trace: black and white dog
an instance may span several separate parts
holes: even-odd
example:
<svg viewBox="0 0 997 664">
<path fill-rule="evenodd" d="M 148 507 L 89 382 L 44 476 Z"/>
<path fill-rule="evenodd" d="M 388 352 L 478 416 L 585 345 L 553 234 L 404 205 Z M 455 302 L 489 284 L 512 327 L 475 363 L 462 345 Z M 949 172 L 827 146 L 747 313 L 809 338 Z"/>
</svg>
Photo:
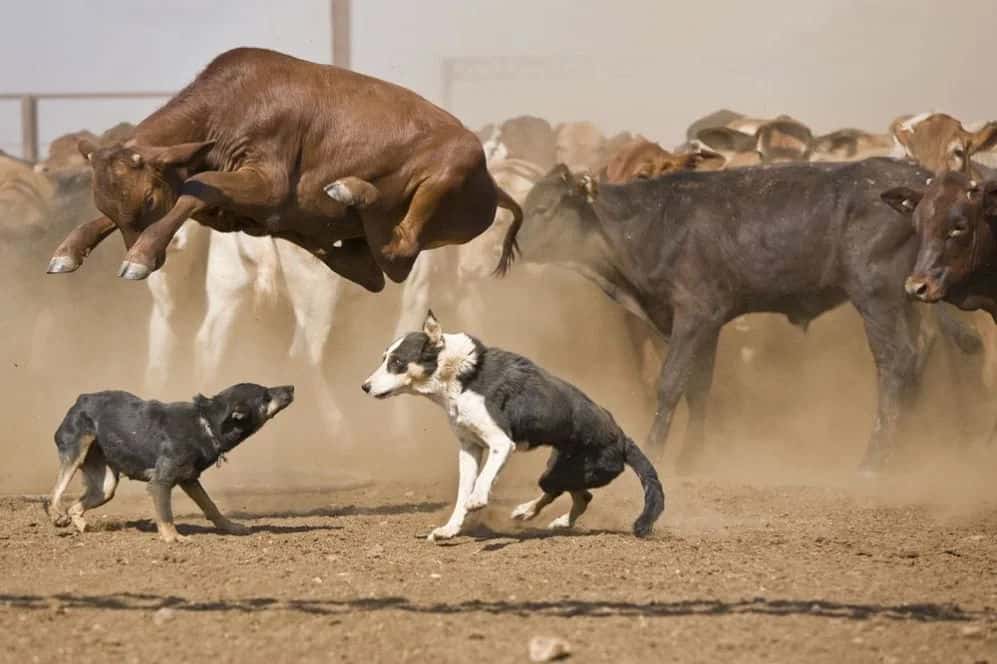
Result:
<svg viewBox="0 0 997 664">
<path fill-rule="evenodd" d="M 444 408 L 459 442 L 459 484 L 455 508 L 448 522 L 430 533 L 429 541 L 457 536 L 468 513 L 486 507 L 493 483 L 512 451 L 546 445 L 554 447 L 546 469 L 539 480 L 542 496 L 515 508 L 512 518 L 529 521 L 565 491 L 572 495 L 571 511 L 550 523 L 551 528 L 572 527 L 593 497 L 588 489 L 608 485 L 628 464 L 638 476 L 644 489 L 644 510 L 632 526 L 636 536 L 647 536 L 664 508 L 664 493 L 653 465 L 607 412 L 575 387 L 555 377 L 522 356 L 485 345 L 464 333 L 445 334 L 430 310 L 420 332 L 412 332 L 393 342 L 385 351 L 381 365 L 361 386 L 366 393 L 378 398 L 406 393 L 426 396 Z"/>
<path fill-rule="evenodd" d="M 108 391 L 80 395 L 54 435 L 61 463 L 59 475 L 48 506 L 53 523 L 58 526 L 74 525 L 81 533 L 87 528 L 83 513 L 107 502 L 113 497 L 121 472 L 131 479 L 147 482 L 153 500 L 159 536 L 169 542 L 187 539 L 177 533 L 172 517 L 171 490 L 178 484 L 220 530 L 231 533 L 246 533 L 250 529 L 223 517 L 198 480 L 201 473 L 250 436 L 293 401 L 293 385 L 269 388 L 249 383 L 233 385 L 211 398 L 199 394 L 190 402 L 167 403 L 143 400 L 125 391 Z M 61 498 L 78 468 L 83 470 L 84 494 L 69 508 L 68 515 L 60 508 Z"/>
</svg>

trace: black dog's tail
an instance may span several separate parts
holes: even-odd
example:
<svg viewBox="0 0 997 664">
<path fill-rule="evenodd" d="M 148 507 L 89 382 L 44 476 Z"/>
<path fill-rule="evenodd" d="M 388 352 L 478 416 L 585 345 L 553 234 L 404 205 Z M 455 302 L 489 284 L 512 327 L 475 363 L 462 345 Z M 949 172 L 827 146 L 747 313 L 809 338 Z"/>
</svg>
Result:
<svg viewBox="0 0 997 664">
<path fill-rule="evenodd" d="M 664 510 L 665 500 L 663 489 L 655 469 L 647 457 L 631 439 L 627 438 L 624 447 L 624 462 L 631 467 L 638 477 L 644 490 L 644 509 L 633 525 L 633 532 L 638 537 L 645 537 L 649 535 L 655 522 Z"/>
</svg>

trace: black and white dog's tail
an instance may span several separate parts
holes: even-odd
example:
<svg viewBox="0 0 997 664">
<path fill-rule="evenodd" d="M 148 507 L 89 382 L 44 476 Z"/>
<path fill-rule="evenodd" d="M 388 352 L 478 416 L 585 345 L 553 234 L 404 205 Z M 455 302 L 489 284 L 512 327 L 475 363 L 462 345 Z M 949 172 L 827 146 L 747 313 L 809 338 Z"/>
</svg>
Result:
<svg viewBox="0 0 997 664">
<path fill-rule="evenodd" d="M 655 469 L 647 457 L 631 439 L 627 438 L 624 445 L 624 462 L 631 467 L 638 477 L 644 490 L 644 509 L 633 525 L 633 532 L 638 537 L 645 537 L 649 535 L 655 522 L 664 510 L 665 498 L 662 486 Z"/>
</svg>

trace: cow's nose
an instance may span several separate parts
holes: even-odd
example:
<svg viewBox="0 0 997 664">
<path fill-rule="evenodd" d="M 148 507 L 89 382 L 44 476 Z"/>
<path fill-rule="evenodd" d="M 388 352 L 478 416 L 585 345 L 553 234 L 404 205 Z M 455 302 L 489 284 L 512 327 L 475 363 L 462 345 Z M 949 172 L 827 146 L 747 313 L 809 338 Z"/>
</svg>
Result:
<svg viewBox="0 0 997 664">
<path fill-rule="evenodd" d="M 369 381 L 367 381 L 362 384 L 361 388 L 364 392 L 369 394 L 371 389 L 371 385 Z"/>
<path fill-rule="evenodd" d="M 908 295 L 922 299 L 927 294 L 928 288 L 927 280 L 910 277 L 905 281 L 905 289 Z"/>
</svg>

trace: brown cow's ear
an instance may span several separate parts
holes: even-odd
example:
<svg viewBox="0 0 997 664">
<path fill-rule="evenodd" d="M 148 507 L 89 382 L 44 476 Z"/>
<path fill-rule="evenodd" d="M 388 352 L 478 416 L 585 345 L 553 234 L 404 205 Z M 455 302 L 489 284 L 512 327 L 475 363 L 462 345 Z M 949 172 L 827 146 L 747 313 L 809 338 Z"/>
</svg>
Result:
<svg viewBox="0 0 997 664">
<path fill-rule="evenodd" d="M 705 148 L 703 148 L 695 152 L 684 154 L 686 167 L 695 170 L 721 170 L 726 163 L 726 159 L 723 155 Z"/>
<path fill-rule="evenodd" d="M 81 139 L 77 144 L 78 150 L 88 161 L 92 161 L 92 157 L 97 150 L 97 147 L 94 143 L 87 139 Z"/>
<path fill-rule="evenodd" d="M 970 144 L 970 154 L 982 151 L 987 151 L 997 147 L 997 122 L 989 122 L 973 134 Z"/>
<path fill-rule="evenodd" d="M 896 210 L 902 214 L 911 214 L 917 206 L 923 196 L 923 192 L 919 192 L 905 187 L 897 187 L 886 191 L 881 194 L 881 199 Z"/>
<path fill-rule="evenodd" d="M 153 164 L 161 168 L 170 166 L 175 167 L 192 167 L 197 165 L 207 154 L 214 145 L 216 141 L 206 141 L 181 144 L 158 149 L 151 160 Z"/>
</svg>

